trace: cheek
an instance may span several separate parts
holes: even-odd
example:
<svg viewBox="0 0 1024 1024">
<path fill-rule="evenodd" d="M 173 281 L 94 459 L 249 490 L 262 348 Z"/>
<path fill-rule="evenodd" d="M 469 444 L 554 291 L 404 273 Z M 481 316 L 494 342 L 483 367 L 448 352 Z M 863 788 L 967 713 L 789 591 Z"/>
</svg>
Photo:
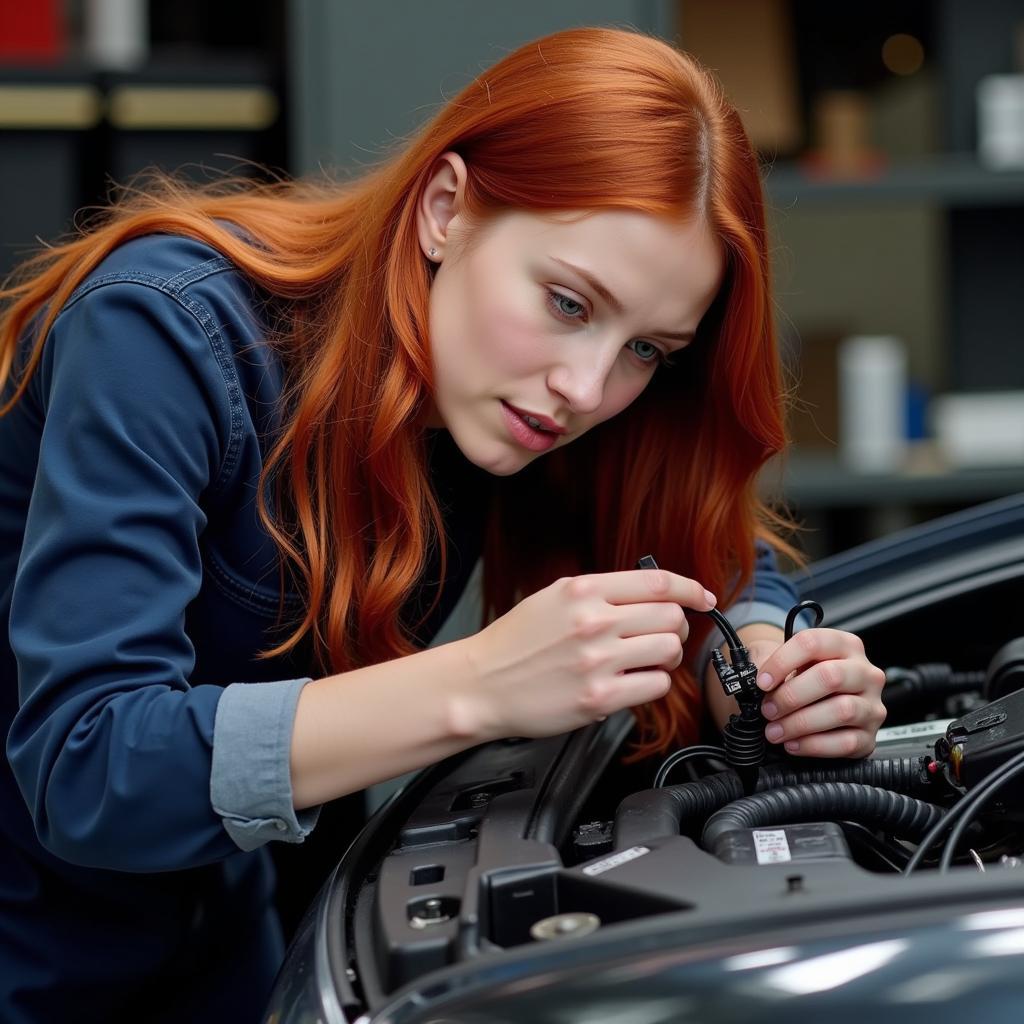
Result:
<svg viewBox="0 0 1024 1024">
<path fill-rule="evenodd" d="M 545 373 L 557 351 L 559 339 L 535 286 L 527 282 L 519 292 L 491 287 L 490 275 L 477 272 L 444 282 L 445 287 L 435 295 L 431 310 L 431 332 L 440 392 L 474 394 L 481 391 L 492 392 L 523 401 L 537 398 L 536 390 L 532 382 L 527 394 L 509 391 L 509 386 Z"/>
<path fill-rule="evenodd" d="M 448 327 L 461 337 L 460 351 L 465 365 L 474 367 L 474 383 L 488 382 L 502 391 L 506 383 L 523 379 L 543 370 L 551 348 L 551 324 L 544 319 L 545 314 L 529 282 L 518 289 L 503 283 L 501 288 L 492 287 L 492 276 L 484 273 L 470 274 L 465 283 L 466 301 L 461 304 L 458 316 L 449 318 Z M 508 282 L 510 274 L 497 275 L 502 282 Z M 522 400 L 528 396 L 514 395 Z"/>
<path fill-rule="evenodd" d="M 482 318 L 477 336 L 479 347 L 488 367 L 501 374 L 519 377 L 535 371 L 542 364 L 544 351 L 543 337 L 536 320 L 521 310 L 507 305 L 502 308 L 495 308 Z"/>
</svg>

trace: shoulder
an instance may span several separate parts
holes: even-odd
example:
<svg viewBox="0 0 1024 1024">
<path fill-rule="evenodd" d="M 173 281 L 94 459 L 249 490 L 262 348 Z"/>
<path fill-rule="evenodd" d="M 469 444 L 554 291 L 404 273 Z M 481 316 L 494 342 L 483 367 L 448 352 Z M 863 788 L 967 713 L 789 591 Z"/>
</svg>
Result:
<svg viewBox="0 0 1024 1024">
<path fill-rule="evenodd" d="M 123 242 L 110 251 L 78 285 L 62 307 L 54 323 L 54 337 L 72 333 L 82 340 L 114 350 L 142 342 L 152 345 L 158 338 L 187 358 L 215 366 L 224 386 L 236 393 L 239 385 L 236 363 L 240 352 L 264 346 L 267 333 L 265 318 L 266 299 L 238 265 L 207 242 L 176 234 L 150 234 Z"/>
<path fill-rule="evenodd" d="M 119 404 L 144 403 L 147 409 L 166 409 L 166 418 L 184 430 L 208 420 L 219 438 L 226 470 L 230 471 L 250 435 L 270 435 L 276 427 L 283 379 L 282 363 L 268 339 L 268 298 L 238 265 L 210 244 L 180 235 L 150 234 L 124 242 L 109 252 L 75 289 L 56 318 L 44 354 L 39 383 L 46 393 L 63 364 L 65 379 L 84 374 L 116 395 Z"/>
<path fill-rule="evenodd" d="M 207 244 L 181 236 L 153 234 L 126 241 L 110 251 L 73 291 L 53 322 L 33 386 L 43 409 L 51 412 L 55 402 L 65 415 L 125 420 L 133 430 L 150 429 L 151 424 L 187 436 L 202 434 L 204 443 L 225 453 L 235 450 L 243 428 L 241 395 L 234 355 L 235 338 L 258 338 L 251 286 L 232 262 Z"/>
<path fill-rule="evenodd" d="M 184 236 L 168 234 L 149 234 L 123 242 L 110 251 L 77 287 L 64 305 L 62 312 L 70 308 L 98 289 L 119 285 L 138 285 L 151 291 L 154 297 L 160 294 L 185 305 L 198 294 L 232 289 L 245 282 L 242 273 L 234 263 L 208 243 Z"/>
</svg>

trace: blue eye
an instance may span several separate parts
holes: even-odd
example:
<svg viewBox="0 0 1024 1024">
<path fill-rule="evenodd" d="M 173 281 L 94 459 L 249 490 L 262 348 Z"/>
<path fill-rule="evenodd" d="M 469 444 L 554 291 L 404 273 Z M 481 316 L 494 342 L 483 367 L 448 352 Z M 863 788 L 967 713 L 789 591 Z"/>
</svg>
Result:
<svg viewBox="0 0 1024 1024">
<path fill-rule="evenodd" d="M 584 314 L 586 310 L 583 304 L 560 293 L 548 289 L 547 293 L 549 305 L 554 309 L 554 311 L 564 319 L 575 320 L 581 320 L 578 314 L 581 310 Z M 567 311 L 560 303 L 565 303 L 577 307 L 576 311 Z"/>
<path fill-rule="evenodd" d="M 578 314 L 586 312 L 585 304 L 547 288 L 547 304 L 554 314 L 561 319 L 568 322 L 585 323 L 587 318 Z M 671 359 L 656 345 L 643 339 L 635 339 L 627 345 L 641 363 L 652 365 L 667 366 L 673 365 Z M 577 308 L 567 310 L 564 304 Z M 638 350 L 638 346 L 644 346 L 643 350 Z"/>
<path fill-rule="evenodd" d="M 633 347 L 632 350 L 642 362 L 652 362 L 657 360 L 663 363 L 668 362 L 659 348 L 650 342 L 642 339 L 636 339 L 628 344 Z M 645 350 L 641 352 L 641 345 Z"/>
</svg>

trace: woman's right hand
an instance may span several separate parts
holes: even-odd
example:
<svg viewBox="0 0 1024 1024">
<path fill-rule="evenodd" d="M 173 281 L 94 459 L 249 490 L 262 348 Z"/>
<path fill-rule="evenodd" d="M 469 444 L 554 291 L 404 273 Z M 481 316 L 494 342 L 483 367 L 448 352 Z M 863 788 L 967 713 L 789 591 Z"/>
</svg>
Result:
<svg viewBox="0 0 1024 1024">
<path fill-rule="evenodd" d="M 624 707 L 638 705 L 665 696 L 671 684 L 670 672 L 680 664 L 689 630 L 683 607 L 706 611 L 713 607 L 716 599 L 697 582 L 665 570 L 640 569 L 563 578 L 529 597 L 478 633 L 461 642 L 472 670 L 454 706 L 459 731 L 466 730 L 484 741 L 509 736 L 541 737 L 560 734 L 592 723 Z"/>
</svg>

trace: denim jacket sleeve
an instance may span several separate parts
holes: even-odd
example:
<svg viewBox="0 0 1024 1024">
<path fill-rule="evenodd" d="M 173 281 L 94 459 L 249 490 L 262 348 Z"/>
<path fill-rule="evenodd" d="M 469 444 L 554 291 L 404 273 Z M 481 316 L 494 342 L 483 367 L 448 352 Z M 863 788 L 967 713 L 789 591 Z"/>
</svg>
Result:
<svg viewBox="0 0 1024 1024">
<path fill-rule="evenodd" d="M 174 870 L 208 863 L 274 838 L 300 841 L 315 820 L 315 811 L 297 818 L 292 808 L 287 764 L 291 721 L 302 679 L 230 687 L 232 696 L 220 685 L 189 685 L 195 650 L 184 628 L 184 609 L 200 588 L 202 567 L 199 538 L 207 521 L 200 497 L 218 487 L 231 465 L 233 400 L 225 389 L 224 368 L 211 352 L 211 333 L 218 329 L 189 298 L 140 277 L 98 282 L 76 292 L 54 323 L 33 385 L 45 412 L 35 481 L 12 599 L 9 636 L 18 662 L 19 708 L 8 737 L 7 754 L 43 845 L 73 863 L 126 871 Z"/>
</svg>

